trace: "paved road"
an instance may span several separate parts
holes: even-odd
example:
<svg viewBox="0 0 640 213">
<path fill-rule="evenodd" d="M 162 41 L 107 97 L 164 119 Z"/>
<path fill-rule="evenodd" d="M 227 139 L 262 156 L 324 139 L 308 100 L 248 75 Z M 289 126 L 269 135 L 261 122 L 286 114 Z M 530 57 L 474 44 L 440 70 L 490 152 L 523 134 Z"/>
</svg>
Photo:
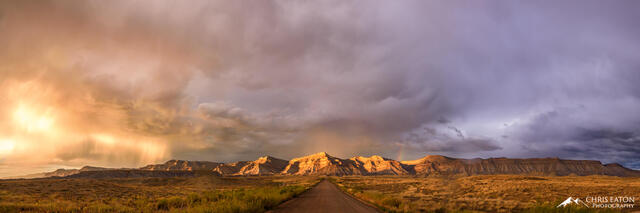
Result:
<svg viewBox="0 0 640 213">
<path fill-rule="evenodd" d="M 339 213 L 343 212 L 356 213 L 376 213 L 381 212 L 376 209 L 342 192 L 337 186 L 326 180 L 324 180 L 315 187 L 304 193 L 298 197 L 288 201 L 279 206 L 271 212 L 276 213 L 290 213 L 294 212 L 317 213 Z"/>
</svg>

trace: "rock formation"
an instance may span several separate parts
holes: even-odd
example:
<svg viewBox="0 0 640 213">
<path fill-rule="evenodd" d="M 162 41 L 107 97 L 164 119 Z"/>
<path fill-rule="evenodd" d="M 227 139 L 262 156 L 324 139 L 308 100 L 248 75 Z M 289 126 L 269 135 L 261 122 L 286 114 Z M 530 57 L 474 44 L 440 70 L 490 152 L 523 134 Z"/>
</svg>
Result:
<svg viewBox="0 0 640 213">
<path fill-rule="evenodd" d="M 231 163 L 220 163 L 204 161 L 194 161 L 170 160 L 163 164 L 150 165 L 136 169 L 114 169 L 86 166 L 80 169 L 61 169 L 51 172 L 34 174 L 15 178 L 64 177 L 99 177 L 101 173 L 106 177 L 177 177 L 192 176 L 197 171 L 228 176 L 261 175 L 334 175 L 338 176 L 351 175 L 411 175 L 420 176 L 443 175 L 457 175 L 461 176 L 478 175 L 504 174 L 539 175 L 563 176 L 568 175 L 603 175 L 627 177 L 640 177 L 640 171 L 628 169 L 618 164 L 603 164 L 598 161 L 586 160 L 567 160 L 556 158 L 544 158 L 514 159 L 510 158 L 466 159 L 454 158 L 438 155 L 428 155 L 420 159 L 409 161 L 398 161 L 374 155 L 370 157 L 361 156 L 345 159 L 335 157 L 323 152 L 286 161 L 266 155 L 254 161 L 242 161 Z"/>
<path fill-rule="evenodd" d="M 223 175 L 271 175 L 276 174 L 280 172 L 288 165 L 288 161 L 276 158 L 269 156 L 265 156 L 253 161 L 241 161 L 233 163 L 226 164 L 222 164 L 212 170 Z"/>
<path fill-rule="evenodd" d="M 496 158 L 482 159 L 478 158 L 472 159 L 460 159 L 437 155 L 430 155 L 420 159 L 411 161 L 403 161 L 402 163 L 410 167 L 413 172 L 418 175 L 472 175 L 495 174 L 516 174 L 539 175 L 555 175 L 559 176 L 572 175 L 600 175 L 623 176 L 640 176 L 640 171 L 636 171 L 625 168 L 618 164 L 609 164 L 603 165 L 599 161 L 585 160 L 567 160 L 556 158 L 536 158 L 524 159 Z"/>
<path fill-rule="evenodd" d="M 407 175 L 412 173 L 406 170 L 404 165 L 399 162 L 398 161 L 381 157 L 381 156 L 374 155 L 370 157 L 364 157 L 360 156 L 351 158 L 350 160 L 355 162 L 357 166 L 365 170 L 366 174 L 373 175 Z"/>
<path fill-rule="evenodd" d="M 345 175 L 364 175 L 368 173 L 353 160 L 347 160 L 338 158 L 331 156 L 324 152 L 322 152 L 307 156 L 292 159 L 281 173 L 289 175 L 336 175 L 340 176 Z"/>
<path fill-rule="evenodd" d="M 207 170 L 211 170 L 222 164 L 221 163 L 204 161 L 196 161 L 174 160 L 170 160 L 162 164 L 148 165 L 140 168 L 141 170 L 160 171 L 190 171 Z"/>
</svg>

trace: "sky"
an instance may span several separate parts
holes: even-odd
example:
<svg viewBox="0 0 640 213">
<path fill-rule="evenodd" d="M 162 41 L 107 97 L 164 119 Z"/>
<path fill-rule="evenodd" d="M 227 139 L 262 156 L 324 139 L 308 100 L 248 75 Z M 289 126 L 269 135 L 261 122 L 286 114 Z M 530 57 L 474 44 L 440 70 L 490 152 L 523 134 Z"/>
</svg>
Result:
<svg viewBox="0 0 640 213">
<path fill-rule="evenodd" d="M 0 1 L 0 177 L 84 166 L 135 167 L 177 159 L 225 162 L 254 159 L 266 155 L 287 159 L 323 151 L 338 157 L 376 154 L 399 160 L 412 160 L 432 153 L 465 158 L 484 157 L 553 157 L 597 160 L 607 163 L 616 162 L 630 168 L 640 169 L 640 25 L 640 1 L 626 0 L 601 2 L 593 0 L 531 1 L 366 1 L 335 0 L 319 1 L 45 1 Z"/>
</svg>

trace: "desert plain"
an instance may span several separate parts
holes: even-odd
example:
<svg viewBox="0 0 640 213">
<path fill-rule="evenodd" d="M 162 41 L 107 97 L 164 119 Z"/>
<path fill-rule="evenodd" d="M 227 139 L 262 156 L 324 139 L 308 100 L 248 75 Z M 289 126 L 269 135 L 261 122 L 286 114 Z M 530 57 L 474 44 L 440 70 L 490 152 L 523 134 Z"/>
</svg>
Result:
<svg viewBox="0 0 640 213">
<path fill-rule="evenodd" d="M 0 180 L 0 212 L 263 212 L 275 209 L 284 201 L 293 199 L 312 187 L 323 179 L 330 180 L 348 194 L 384 212 L 630 212 L 640 210 L 636 208 L 624 209 L 595 209 L 575 206 L 556 208 L 558 204 L 568 197 L 605 196 L 640 196 L 640 177 L 586 176 L 539 176 L 515 175 L 436 176 L 423 177 L 411 176 L 283 176 L 224 177 L 207 174 L 197 174 L 193 177 L 102 178 L 56 178 Z"/>
</svg>

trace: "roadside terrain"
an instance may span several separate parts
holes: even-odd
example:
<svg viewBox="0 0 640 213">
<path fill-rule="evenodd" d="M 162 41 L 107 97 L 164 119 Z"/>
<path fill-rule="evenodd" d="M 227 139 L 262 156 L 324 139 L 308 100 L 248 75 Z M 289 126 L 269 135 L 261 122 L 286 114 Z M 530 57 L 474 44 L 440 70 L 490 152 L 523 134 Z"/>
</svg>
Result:
<svg viewBox="0 0 640 213">
<path fill-rule="evenodd" d="M 478 175 L 466 177 L 452 177 L 448 176 L 432 177 L 364 176 L 334 177 L 333 181 L 345 191 L 361 199 L 374 204 L 384 211 L 391 212 L 618 212 L 623 210 L 605 210 L 559 208 L 555 207 L 569 197 L 606 196 L 636 196 L 635 209 L 624 209 L 623 212 L 640 211 L 638 197 L 640 197 L 640 178 L 628 178 L 605 176 L 564 176 L 560 177 L 540 176 L 508 175 Z"/>
<path fill-rule="evenodd" d="M 569 197 L 604 196 L 640 196 L 640 178 L 632 177 L 592 176 L 537 176 L 515 175 L 433 176 L 428 177 L 387 175 L 373 176 L 292 176 L 286 175 L 264 176 L 246 176 L 224 177 L 196 172 L 193 176 L 185 177 L 91 178 L 59 178 L 0 180 L 0 212 L 236 212 L 240 213 L 273 211 L 278 212 L 333 212 L 337 209 L 347 209 L 351 212 L 374 212 L 378 210 L 388 212 L 622 212 L 618 210 L 599 211 L 590 209 L 554 208 Z M 636 209 L 623 209 L 623 212 L 640 211 Z M 319 182 L 323 179 L 332 181 L 335 185 L 326 181 Z"/>
<path fill-rule="evenodd" d="M 319 181 L 319 177 L 286 177 L 282 176 L 272 177 L 223 177 L 208 175 L 198 175 L 193 177 L 168 177 L 159 178 L 155 177 L 129 178 L 56 178 L 12 180 L 0 180 L 0 212 L 174 212 L 262 212 L 273 208 L 281 203 L 306 191 Z"/>
</svg>

